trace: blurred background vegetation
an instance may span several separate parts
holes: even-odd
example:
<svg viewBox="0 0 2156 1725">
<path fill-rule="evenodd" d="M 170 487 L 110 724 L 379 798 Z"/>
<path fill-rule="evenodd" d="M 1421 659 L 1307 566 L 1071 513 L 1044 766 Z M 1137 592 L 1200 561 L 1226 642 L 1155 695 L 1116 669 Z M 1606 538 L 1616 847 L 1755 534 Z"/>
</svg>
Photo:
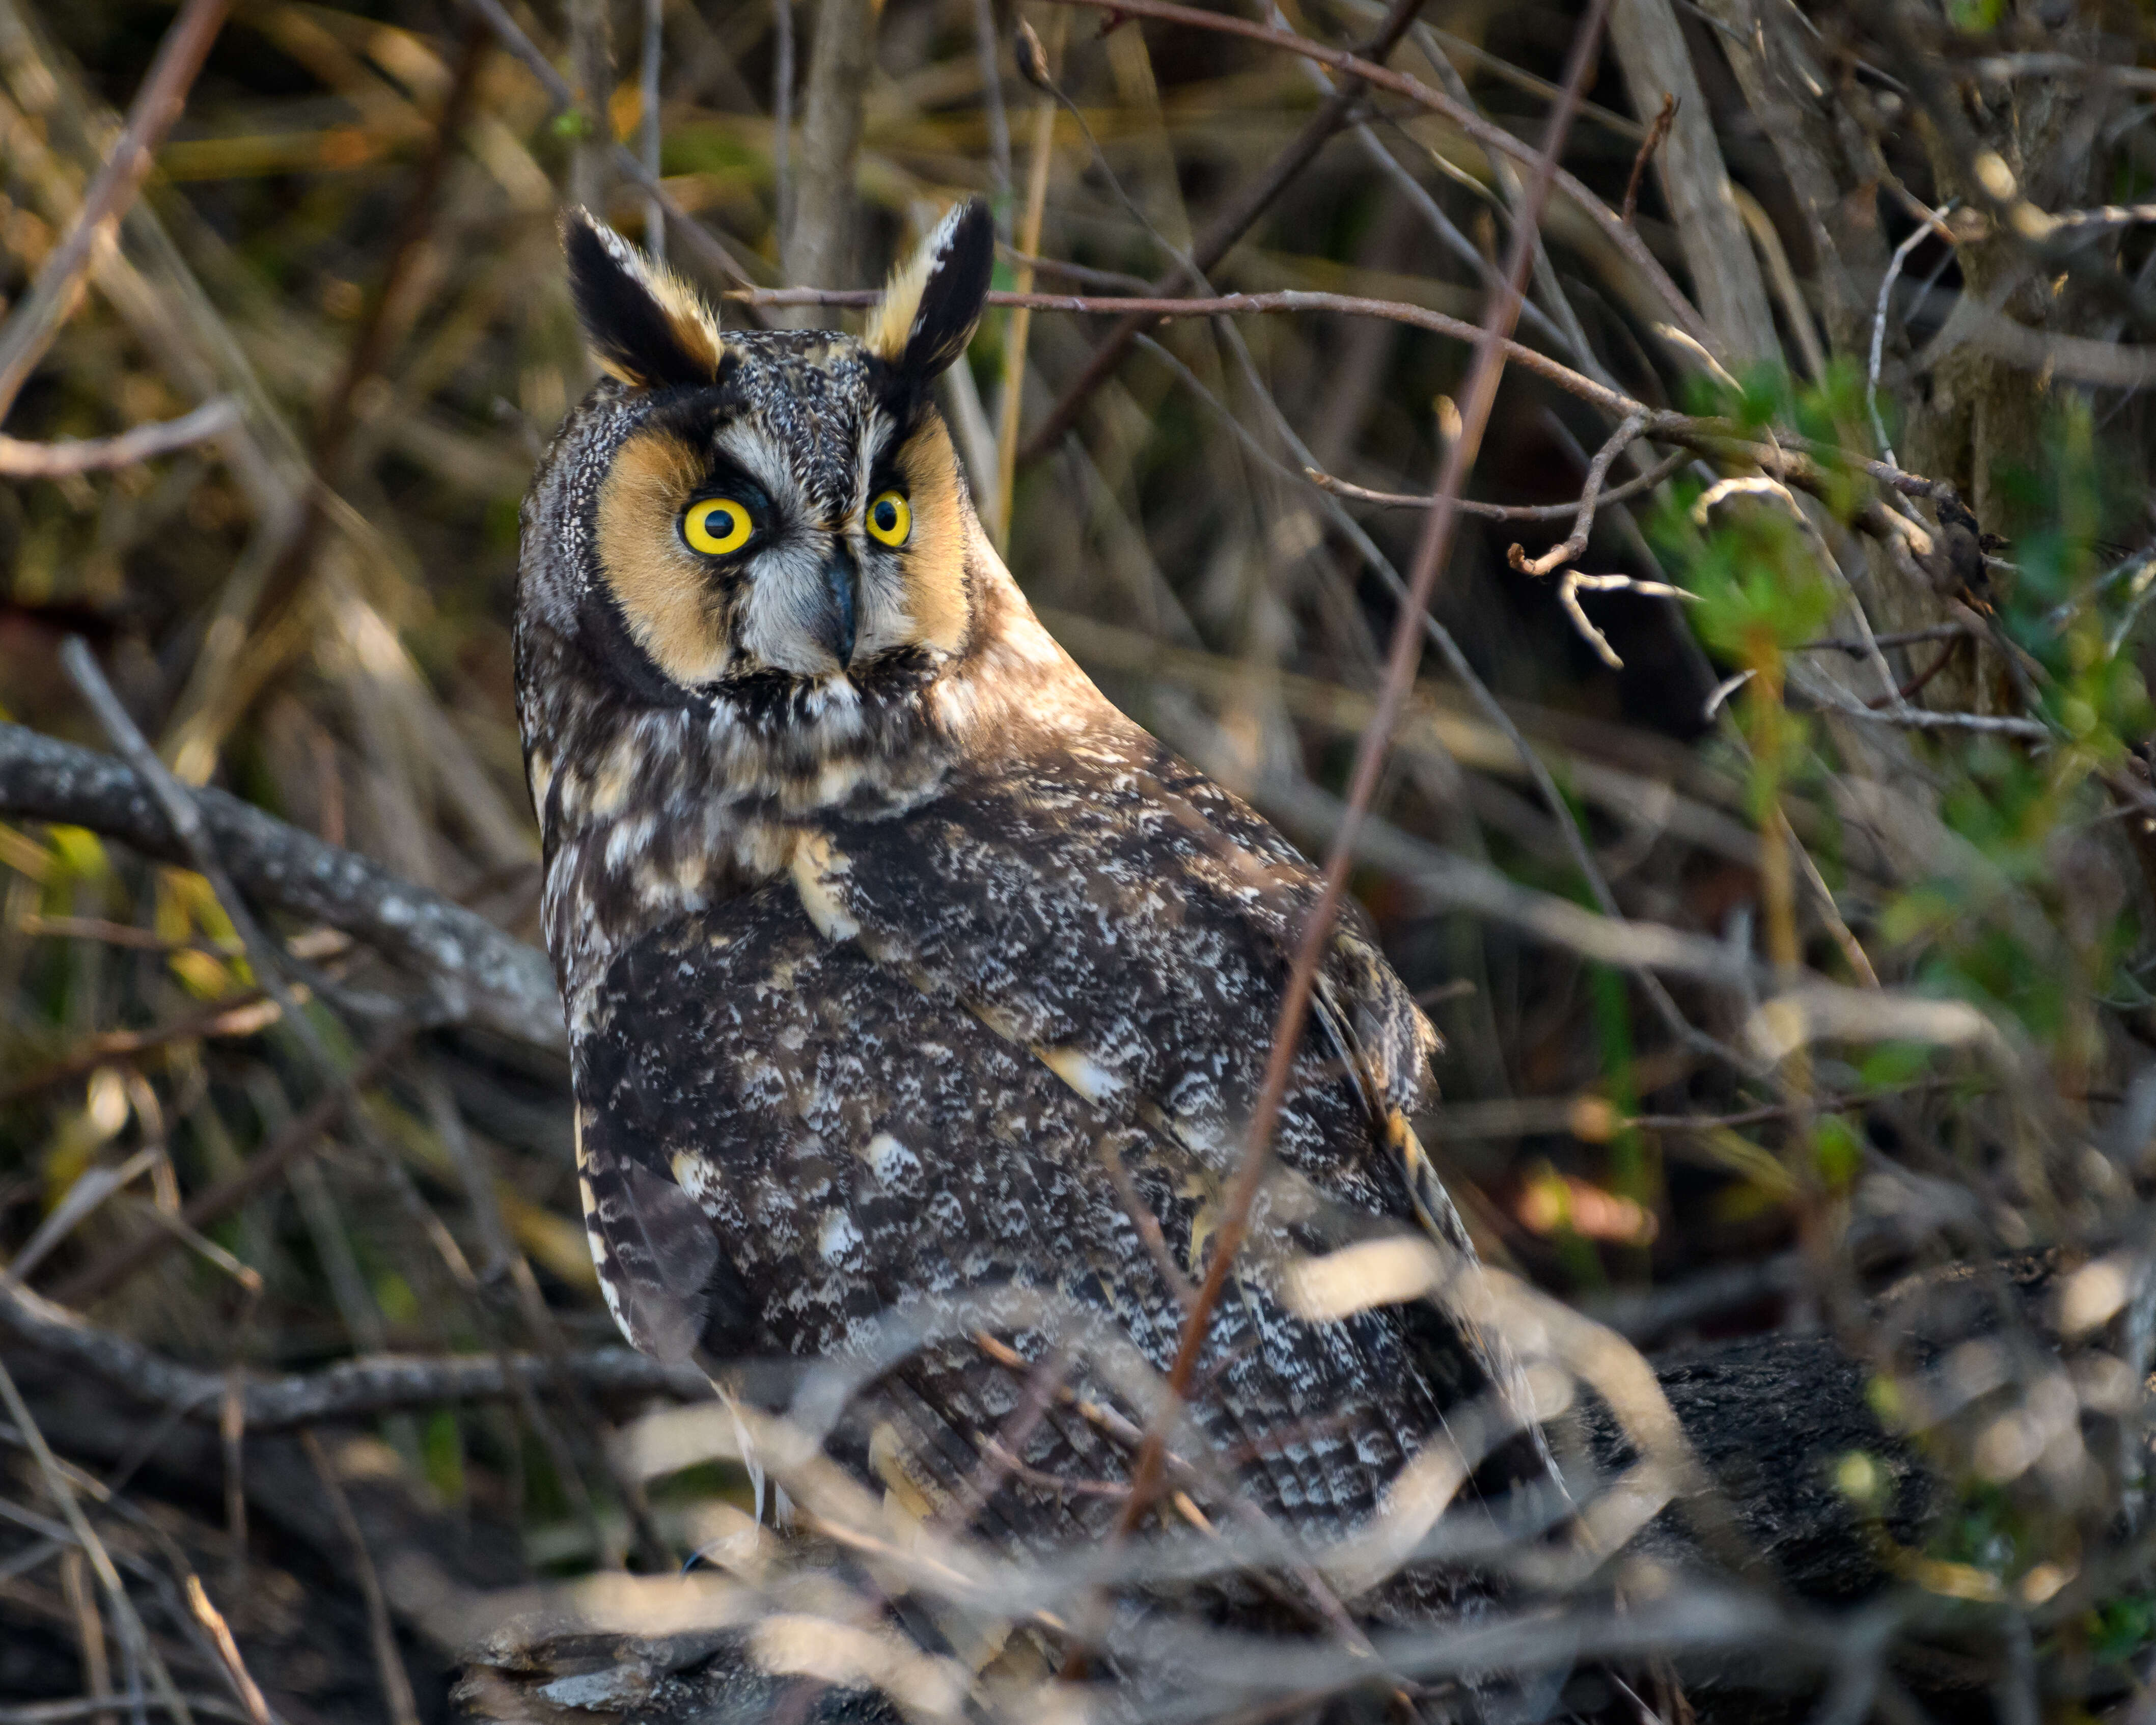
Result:
<svg viewBox="0 0 2156 1725">
<path fill-rule="evenodd" d="M 1899 1274 L 2036 1250 L 2059 1278 L 2107 1264 L 2124 1291 L 2074 1333 L 2140 1383 L 2148 1369 L 2156 852 L 2145 604 L 2156 581 L 2148 384 L 2156 378 L 2156 80 L 2146 13 L 2123 5 L 1620 0 L 1563 157 L 1613 223 L 1562 193 L 1547 208 L 1521 341 L 1661 418 L 1619 443 L 1607 483 L 1661 475 L 1599 511 L 1569 559 L 1537 575 L 1622 415 L 1548 374 L 1509 370 L 1432 613 L 1445 633 L 1396 743 L 1357 888 L 1447 1040 L 1430 1144 L 1486 1257 L 1657 1345 L 1828 1327 L 1890 1388 L 1881 1404 L 1953 1481 L 1931 1582 L 2036 1615 L 2051 1702 L 2131 1695 L 2156 1593 L 2132 1538 L 2143 1455 L 2138 1390 L 2030 1425 L 2044 1348 L 1958 1401 L 1908 1389 L 1936 1363 L 1872 1322 L 1871 1295 Z M 1322 291 L 1478 320 L 1511 231 L 1523 171 L 1451 117 L 1259 42 L 1024 0 L 542 0 L 535 7 L 238 0 L 79 305 L 7 405 L 0 496 L 0 718 L 109 749 L 59 651 L 78 634 L 166 762 L 536 942 L 540 865 L 515 730 L 509 629 L 521 497 L 538 449 L 591 380 L 557 266 L 557 212 L 572 197 L 651 242 L 741 320 L 857 317 L 740 298 L 743 287 L 865 288 L 959 195 L 987 195 L 1006 244 L 997 286 L 1087 295 L 1193 290 L 1177 267 L 1195 250 L 1213 292 Z M 111 1257 L 259 1153 L 414 1000 L 411 978 L 331 928 L 276 919 L 320 1050 L 295 1035 L 208 882 L 69 824 L 0 824 L 0 1246 L 21 1278 L 120 1335 L 208 1371 L 305 1372 L 357 1355 L 599 1348 L 614 1339 L 585 1255 L 560 1050 L 436 1011 L 362 1108 L 244 1203 L 124 1277 Z M 1394 614 L 1470 349 L 1393 316 L 1312 311 L 1147 322 L 1102 370 L 1111 314 L 993 310 L 943 400 L 982 506 L 1043 620 L 1127 710 L 1322 853 Z M 218 1598 L 284 1717 L 440 1717 L 445 1681 L 424 1629 L 361 1587 L 304 1468 L 380 1493 L 367 1512 L 480 1582 L 675 1560 L 694 1517 L 609 1473 L 603 1438 L 623 1404 L 526 1398 L 400 1409 L 236 1475 L 206 1437 L 198 1477 L 109 1531 L 146 1566 L 179 1540 Z M 0 1 L 0 288 L 18 307 L 55 252 L 176 14 L 157 0 Z M 1431 0 L 1386 62 L 1488 123 L 1538 145 L 1578 8 Z M 11 1512 L 0 1552 L 0 1696 L 115 1692 L 80 1551 Z M 1665 979 L 1433 886 L 1436 853 L 1609 917 L 1682 931 L 1775 968 L 1780 994 L 1679 966 Z M 217 434 L 143 460 L 40 478 L 21 446 L 108 437 L 220 402 Z M 138 1469 L 133 1433 L 26 1348 L 19 1375 L 94 1473 Z M 1368 0 L 1284 0 L 1235 13 L 1333 46 L 1367 42 L 1381 17 Z M 0 1498 L 41 1501 L 21 1448 L 0 1455 Z M 402 1636 L 413 1690 L 383 1701 L 382 1635 Z M 310 1664 L 313 1602 L 350 1631 Z M 1676 308 L 1619 228 L 1690 297 Z M 167 1621 L 175 1664 L 210 1658 Z"/>
</svg>

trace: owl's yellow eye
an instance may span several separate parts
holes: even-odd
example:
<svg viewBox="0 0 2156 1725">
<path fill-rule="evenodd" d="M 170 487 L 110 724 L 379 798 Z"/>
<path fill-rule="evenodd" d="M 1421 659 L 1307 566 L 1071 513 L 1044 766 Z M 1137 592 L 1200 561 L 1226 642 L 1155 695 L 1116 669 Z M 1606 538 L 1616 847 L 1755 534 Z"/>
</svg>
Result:
<svg viewBox="0 0 2156 1725">
<path fill-rule="evenodd" d="M 682 516 L 680 528 L 684 541 L 694 550 L 709 555 L 726 555 L 742 550 L 754 532 L 753 521 L 747 506 L 730 497 L 704 498 L 692 504 Z"/>
<path fill-rule="evenodd" d="M 867 525 L 870 534 L 881 543 L 894 547 L 904 546 L 910 536 L 912 517 L 908 501 L 894 489 L 880 494 L 871 501 L 867 512 Z"/>
</svg>

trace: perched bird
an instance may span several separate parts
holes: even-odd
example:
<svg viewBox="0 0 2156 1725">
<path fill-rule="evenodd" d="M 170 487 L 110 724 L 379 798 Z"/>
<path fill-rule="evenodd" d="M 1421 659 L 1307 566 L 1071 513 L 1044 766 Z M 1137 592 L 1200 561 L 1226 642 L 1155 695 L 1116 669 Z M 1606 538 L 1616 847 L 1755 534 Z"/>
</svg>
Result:
<svg viewBox="0 0 2156 1725">
<path fill-rule="evenodd" d="M 932 386 L 968 346 L 991 279 L 993 223 L 978 200 L 954 208 L 892 279 L 862 334 L 730 331 L 682 283 L 581 212 L 564 228 L 573 298 L 603 377 L 554 438 L 525 506 L 515 647 L 529 788 L 545 829 L 545 925 L 570 1025 L 583 1204 L 607 1300 L 636 1347 L 679 1358 L 865 1362 L 857 1397 L 826 1446 L 902 1512 L 961 1522 L 1008 1550 L 1102 1536 L 1115 1522 L 1147 1389 L 1175 1351 L 1234 1170 L 1317 871 L 1265 821 L 1111 706 L 1045 630 L 981 528 Z M 1493 1344 L 1429 1301 L 1373 1306 L 1327 1322 L 1301 1315 L 1290 1284 L 1308 1255 L 1389 1235 L 1427 1235 L 1464 1263 L 1472 1251 L 1407 1122 L 1428 1097 L 1435 1034 L 1382 954 L 1369 921 L 1352 907 L 1340 917 L 1272 1147 L 1277 1167 L 1211 1326 L 1192 1407 L 1217 1490 L 1191 1484 L 1158 1512 L 1218 1521 L 1235 1494 L 1295 1535 L 1324 1540 L 1364 1525 L 1414 1459 L 1452 1442 L 1446 1422 L 1510 1393 Z M 1486 1583 L 1429 1566 L 1375 1581 L 1355 1609 L 1379 1620 L 1471 1604 Z M 1497 1420 L 1460 1474 L 1503 1447 Z"/>
</svg>

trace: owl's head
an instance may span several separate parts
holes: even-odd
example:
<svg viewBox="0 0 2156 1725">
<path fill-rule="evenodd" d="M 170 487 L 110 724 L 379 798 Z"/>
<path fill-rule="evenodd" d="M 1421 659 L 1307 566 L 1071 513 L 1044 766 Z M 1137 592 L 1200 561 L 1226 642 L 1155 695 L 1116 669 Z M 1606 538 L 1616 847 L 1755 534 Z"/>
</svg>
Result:
<svg viewBox="0 0 2156 1725">
<path fill-rule="evenodd" d="M 973 614 L 978 529 L 948 434 L 931 399 L 934 380 L 963 352 L 983 309 L 993 264 L 993 225 L 986 206 L 976 199 L 955 208 L 893 278 L 860 339 L 834 332 L 726 331 L 694 291 L 581 210 L 567 218 L 564 235 L 574 303 L 605 380 L 570 418 L 539 476 L 526 509 L 521 622 L 543 627 L 588 675 L 629 706 L 680 708 L 731 701 L 781 710 L 829 686 L 916 680 L 963 648 Z"/>
</svg>

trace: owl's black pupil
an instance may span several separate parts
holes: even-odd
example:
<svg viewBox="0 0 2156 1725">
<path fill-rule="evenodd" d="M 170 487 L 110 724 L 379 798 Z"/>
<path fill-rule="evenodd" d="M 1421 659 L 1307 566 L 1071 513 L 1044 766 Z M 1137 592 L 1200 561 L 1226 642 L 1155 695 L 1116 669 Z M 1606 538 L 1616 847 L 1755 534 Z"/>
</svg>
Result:
<svg viewBox="0 0 2156 1725">
<path fill-rule="evenodd" d="M 895 504 L 887 499 L 878 502 L 875 510 L 876 524 L 886 531 L 891 531 L 896 526 L 897 514 Z"/>
</svg>

